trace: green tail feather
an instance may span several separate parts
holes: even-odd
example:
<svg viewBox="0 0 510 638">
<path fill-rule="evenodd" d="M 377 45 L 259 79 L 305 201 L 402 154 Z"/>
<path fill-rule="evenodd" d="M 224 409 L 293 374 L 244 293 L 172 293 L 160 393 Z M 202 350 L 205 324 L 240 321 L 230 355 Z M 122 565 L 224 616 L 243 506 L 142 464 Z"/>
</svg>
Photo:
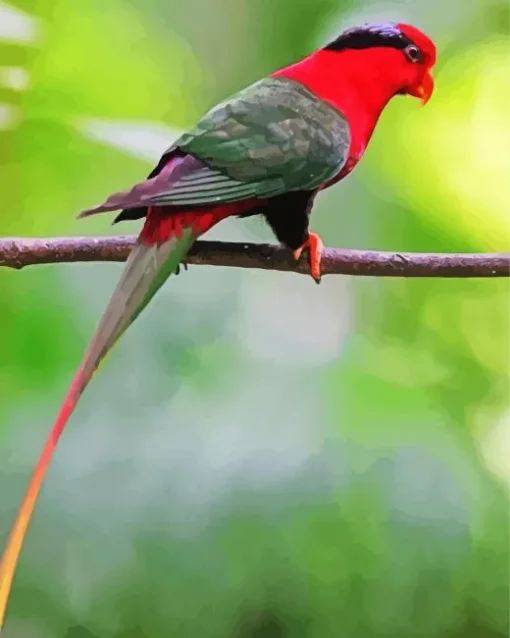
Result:
<svg viewBox="0 0 510 638">
<path fill-rule="evenodd" d="M 102 360 L 129 326 L 133 323 L 171 274 L 175 272 L 196 239 L 191 229 L 183 229 L 181 237 L 171 239 L 159 245 L 146 246 L 139 242 L 134 247 L 128 258 L 125 268 L 82 362 L 83 381 L 83 389 Z"/>
<path fill-rule="evenodd" d="M 65 420 L 67 421 L 75 407 L 78 400 L 101 362 L 122 335 L 140 314 L 171 274 L 175 272 L 196 239 L 195 233 L 189 228 L 183 230 L 181 237 L 175 237 L 159 245 L 145 246 L 139 239 L 128 258 L 120 279 L 86 352 L 65 401 L 68 407 Z"/>
</svg>

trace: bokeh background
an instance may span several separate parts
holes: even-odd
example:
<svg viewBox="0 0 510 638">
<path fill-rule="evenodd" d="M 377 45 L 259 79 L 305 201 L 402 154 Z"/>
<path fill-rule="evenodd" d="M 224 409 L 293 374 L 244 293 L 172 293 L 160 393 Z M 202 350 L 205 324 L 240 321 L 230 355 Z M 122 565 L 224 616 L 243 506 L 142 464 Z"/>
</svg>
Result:
<svg viewBox="0 0 510 638">
<path fill-rule="evenodd" d="M 402 280 L 326 277 L 320 288 L 307 278 L 292 274 L 194 266 L 170 280 L 95 377 L 59 446 L 38 505 L 15 582 L 5 638 L 504 638 L 508 629 L 508 487 L 510 480 L 510 422 L 508 380 L 509 288 L 505 280 Z M 363 162 L 348 180 L 320 197 L 312 224 L 330 246 L 406 251 L 501 251 L 509 249 L 510 101 L 509 6 L 507 0 L 213 0 L 14 0 L 0 4 L 0 235 L 7 236 L 87 235 L 137 232 L 138 222 L 111 229 L 108 216 L 77 222 L 75 212 L 144 177 L 163 150 L 213 104 L 265 74 L 304 55 L 346 27 L 364 21 L 393 19 L 416 24 L 432 35 L 439 48 L 435 97 L 424 110 L 415 100 L 398 98 L 387 107 Z M 121 271 L 121 264 L 73 264 L 0 271 L 0 541 L 4 542 L 32 468 L 74 370 Z M 208 236 L 224 240 L 274 241 L 261 220 L 225 222 Z"/>
</svg>

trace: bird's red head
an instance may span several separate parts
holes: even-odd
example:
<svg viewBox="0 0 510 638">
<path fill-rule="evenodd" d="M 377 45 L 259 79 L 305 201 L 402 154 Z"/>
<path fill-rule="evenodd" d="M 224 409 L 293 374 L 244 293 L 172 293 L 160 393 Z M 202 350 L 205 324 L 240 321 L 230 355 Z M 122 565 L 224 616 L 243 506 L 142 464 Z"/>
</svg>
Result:
<svg viewBox="0 0 510 638">
<path fill-rule="evenodd" d="M 311 91 L 342 113 L 349 123 L 351 138 L 349 160 L 339 176 L 343 177 L 354 168 L 366 149 L 380 115 L 387 104 L 395 95 L 409 95 L 417 97 L 424 103 L 428 102 L 434 90 L 432 70 L 436 60 L 436 49 L 430 38 L 413 26 L 393 23 L 363 25 L 348 29 L 327 45 L 295 64 L 276 71 L 273 76 L 282 76 L 304 84 Z"/>
<path fill-rule="evenodd" d="M 394 23 L 384 23 L 380 24 L 368 24 L 348 29 L 323 49 L 341 54 L 337 61 L 343 60 L 342 64 L 367 77 L 367 71 L 372 67 L 378 77 L 384 77 L 384 82 L 393 87 L 394 94 L 410 95 L 420 98 L 424 104 L 430 99 L 434 89 L 432 70 L 436 60 L 436 47 L 430 38 L 414 26 Z"/>
</svg>

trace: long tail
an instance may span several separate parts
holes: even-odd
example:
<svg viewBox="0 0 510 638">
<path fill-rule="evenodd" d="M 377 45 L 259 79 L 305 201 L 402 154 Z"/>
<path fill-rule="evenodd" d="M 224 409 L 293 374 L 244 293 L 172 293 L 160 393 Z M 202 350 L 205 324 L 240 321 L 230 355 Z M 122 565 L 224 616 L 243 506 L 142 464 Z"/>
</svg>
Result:
<svg viewBox="0 0 510 638">
<path fill-rule="evenodd" d="M 22 547 L 43 481 L 58 441 L 79 399 L 100 363 L 119 338 L 145 307 L 170 275 L 175 271 L 197 237 L 196 230 L 192 227 L 179 228 L 179 233 L 166 241 L 152 245 L 144 244 L 144 230 L 128 259 L 123 273 L 69 389 L 34 471 L 10 534 L 0 565 L 0 633 L 3 625 L 13 579 Z"/>
</svg>

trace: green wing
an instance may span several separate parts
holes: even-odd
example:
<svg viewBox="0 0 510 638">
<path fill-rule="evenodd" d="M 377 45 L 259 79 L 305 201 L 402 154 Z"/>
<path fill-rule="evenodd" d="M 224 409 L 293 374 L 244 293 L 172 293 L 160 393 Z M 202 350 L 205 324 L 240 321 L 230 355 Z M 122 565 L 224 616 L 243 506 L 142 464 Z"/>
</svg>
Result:
<svg viewBox="0 0 510 638">
<path fill-rule="evenodd" d="M 177 148 L 202 161 L 206 165 L 190 172 L 167 186 L 168 190 L 155 194 L 150 199 L 150 204 L 167 205 L 204 205 L 256 197 L 265 198 L 296 190 L 314 190 L 335 176 L 345 164 L 350 146 L 350 132 L 348 124 L 342 114 L 316 96 L 301 84 L 284 78 L 267 78 L 256 83 L 215 107 L 188 133 L 179 138 L 170 150 Z"/>
</svg>

